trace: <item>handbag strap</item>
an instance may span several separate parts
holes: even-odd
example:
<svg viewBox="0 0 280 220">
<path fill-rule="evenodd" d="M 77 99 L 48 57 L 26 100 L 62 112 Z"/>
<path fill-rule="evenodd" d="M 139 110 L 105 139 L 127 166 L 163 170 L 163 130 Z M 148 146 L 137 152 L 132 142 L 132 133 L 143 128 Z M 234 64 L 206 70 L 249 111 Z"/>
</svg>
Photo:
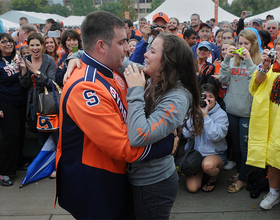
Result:
<svg viewBox="0 0 280 220">
<path fill-rule="evenodd" d="M 186 150 L 184 155 L 179 165 L 179 169 L 181 170 L 182 166 L 183 165 L 185 160 L 190 152 L 194 147 L 194 138 L 188 138 L 189 146 Z"/>
<path fill-rule="evenodd" d="M 54 81 L 53 80 L 51 81 L 53 94 L 55 102 L 57 113 L 58 115 L 59 111 L 59 106 L 57 101 L 57 97 L 54 86 Z"/>
</svg>

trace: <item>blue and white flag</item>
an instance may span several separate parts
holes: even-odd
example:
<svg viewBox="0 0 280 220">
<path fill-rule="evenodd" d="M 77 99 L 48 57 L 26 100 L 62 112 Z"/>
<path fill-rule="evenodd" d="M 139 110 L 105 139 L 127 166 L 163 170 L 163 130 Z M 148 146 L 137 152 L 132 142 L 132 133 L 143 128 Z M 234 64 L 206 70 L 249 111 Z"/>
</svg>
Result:
<svg viewBox="0 0 280 220">
<path fill-rule="evenodd" d="M 56 145 L 51 135 L 50 136 L 45 143 L 41 150 L 33 161 L 28 167 L 26 175 L 21 184 L 20 188 L 24 185 L 38 180 L 49 176 L 55 169 L 56 149 Z"/>
</svg>

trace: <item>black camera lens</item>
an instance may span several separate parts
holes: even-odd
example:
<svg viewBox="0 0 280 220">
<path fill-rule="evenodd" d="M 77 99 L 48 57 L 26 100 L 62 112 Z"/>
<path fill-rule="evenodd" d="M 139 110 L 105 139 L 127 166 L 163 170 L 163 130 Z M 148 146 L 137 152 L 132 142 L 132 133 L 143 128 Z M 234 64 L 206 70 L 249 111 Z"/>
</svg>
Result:
<svg viewBox="0 0 280 220">
<path fill-rule="evenodd" d="M 205 102 L 206 98 L 206 94 L 204 93 L 202 93 L 201 96 L 201 100 L 199 105 L 202 107 L 206 107 L 207 105 L 206 100 Z"/>
</svg>

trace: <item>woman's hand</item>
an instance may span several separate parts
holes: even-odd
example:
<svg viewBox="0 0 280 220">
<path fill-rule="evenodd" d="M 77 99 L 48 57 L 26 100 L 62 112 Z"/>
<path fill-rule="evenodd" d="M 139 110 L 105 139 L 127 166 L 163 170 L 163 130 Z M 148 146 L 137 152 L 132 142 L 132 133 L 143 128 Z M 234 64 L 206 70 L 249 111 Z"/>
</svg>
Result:
<svg viewBox="0 0 280 220">
<path fill-rule="evenodd" d="M 238 55 L 245 60 L 245 59 L 249 59 L 251 56 L 250 57 L 250 52 L 245 48 L 243 48 L 243 50 L 242 55 Z"/>
<path fill-rule="evenodd" d="M 4 118 L 4 114 L 2 110 L 0 110 L 0 118 Z"/>
<path fill-rule="evenodd" d="M 35 76 L 39 78 L 41 76 L 38 74 L 37 73 L 38 70 L 34 67 L 30 61 L 26 59 L 26 64 L 28 69 L 35 74 Z"/>
<path fill-rule="evenodd" d="M 144 89 L 146 82 L 144 73 L 143 69 L 140 73 L 138 68 L 135 63 L 134 65 L 133 63 L 133 70 L 131 66 L 132 65 L 128 65 L 127 69 L 126 67 L 124 73 L 124 77 L 126 81 L 129 88 L 136 86 L 142 86 Z"/>
<path fill-rule="evenodd" d="M 268 55 L 270 51 L 271 50 L 266 49 L 264 51 L 263 49 L 263 54 L 261 55 L 261 59 L 263 64 L 263 68 L 266 69 L 268 69 L 270 67 L 271 61 L 271 60 Z M 279 55 L 278 57 L 280 58 Z M 277 57 L 276 60 L 277 62 Z"/>
<path fill-rule="evenodd" d="M 67 70 L 64 76 L 63 80 L 63 84 L 65 84 L 68 79 L 68 77 L 69 79 L 73 71 L 76 67 L 79 68 L 81 68 L 81 64 L 80 59 L 76 58 L 72 58 L 74 59 L 70 59 L 68 63 Z"/>
<path fill-rule="evenodd" d="M 74 54 L 72 52 L 68 52 L 70 53 L 67 55 L 67 59 L 68 58 Z"/>
<path fill-rule="evenodd" d="M 23 77 L 26 73 L 26 65 L 22 57 L 19 57 L 19 60 L 18 58 L 16 62 L 19 64 L 17 65 L 21 67 L 21 73 Z"/>
<path fill-rule="evenodd" d="M 236 47 L 233 46 L 229 46 L 226 53 L 226 56 L 231 58 L 232 56 L 233 58 L 233 53 L 232 52 L 236 50 Z"/>
<path fill-rule="evenodd" d="M 207 105 L 205 107 L 201 107 L 200 105 L 200 109 L 203 115 L 203 119 L 204 118 L 208 116 L 209 106 L 209 102 L 206 98 L 205 101 Z"/>
</svg>

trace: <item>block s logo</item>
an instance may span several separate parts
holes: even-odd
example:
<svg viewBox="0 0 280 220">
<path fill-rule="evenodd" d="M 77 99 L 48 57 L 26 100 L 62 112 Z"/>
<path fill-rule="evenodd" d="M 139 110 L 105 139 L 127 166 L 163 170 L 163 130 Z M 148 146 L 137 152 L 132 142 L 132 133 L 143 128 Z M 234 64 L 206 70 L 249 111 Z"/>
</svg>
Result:
<svg viewBox="0 0 280 220">
<path fill-rule="evenodd" d="M 40 127 L 47 130 L 51 130 L 53 127 L 52 123 L 49 121 L 49 117 L 45 116 L 41 116 L 38 118 Z"/>
<path fill-rule="evenodd" d="M 95 94 L 97 93 L 92 90 L 86 90 L 83 92 L 83 96 L 86 101 L 86 104 L 90 107 L 98 105 L 100 102 L 100 101 L 97 95 Z"/>
</svg>

